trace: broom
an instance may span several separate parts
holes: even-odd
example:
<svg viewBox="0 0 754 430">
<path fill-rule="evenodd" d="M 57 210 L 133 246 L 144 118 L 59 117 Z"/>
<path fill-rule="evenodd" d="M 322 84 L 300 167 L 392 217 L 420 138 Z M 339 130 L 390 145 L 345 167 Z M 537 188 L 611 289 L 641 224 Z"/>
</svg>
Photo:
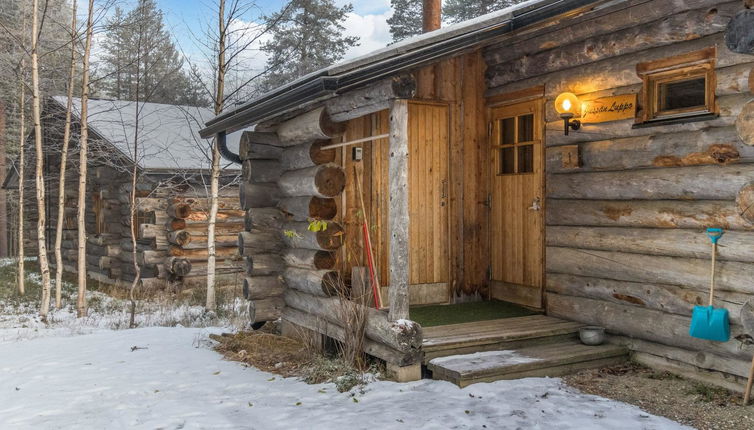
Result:
<svg viewBox="0 0 754 430">
<path fill-rule="evenodd" d="M 361 176 L 355 164 L 353 167 L 356 178 L 356 184 L 362 213 L 364 220 L 362 226 L 362 230 L 365 244 L 368 268 L 370 276 L 370 282 L 372 286 L 374 300 L 376 309 L 382 309 L 382 298 L 374 261 L 372 244 L 367 221 L 369 218 L 365 208 L 361 184 L 362 182 Z"/>
</svg>

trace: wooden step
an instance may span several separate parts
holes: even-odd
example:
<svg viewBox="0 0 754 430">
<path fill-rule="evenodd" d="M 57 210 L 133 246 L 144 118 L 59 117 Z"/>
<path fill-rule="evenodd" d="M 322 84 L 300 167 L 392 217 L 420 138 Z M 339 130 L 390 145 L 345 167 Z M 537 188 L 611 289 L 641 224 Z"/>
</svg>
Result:
<svg viewBox="0 0 754 430">
<path fill-rule="evenodd" d="M 462 387 L 479 382 L 488 382 L 529 377 L 554 377 L 577 372 L 584 369 L 608 366 L 620 363 L 626 360 L 628 351 L 625 347 L 617 345 L 586 346 L 576 341 L 562 342 L 510 350 L 488 351 L 469 354 L 435 358 L 428 363 L 427 367 L 432 373 L 434 379 L 450 381 Z"/>
<path fill-rule="evenodd" d="M 574 339 L 578 336 L 578 331 L 583 324 L 540 315 L 529 316 L 425 328 L 422 349 L 425 353 L 424 364 L 435 358 L 477 352 L 520 348 L 537 345 L 561 342 Z"/>
</svg>

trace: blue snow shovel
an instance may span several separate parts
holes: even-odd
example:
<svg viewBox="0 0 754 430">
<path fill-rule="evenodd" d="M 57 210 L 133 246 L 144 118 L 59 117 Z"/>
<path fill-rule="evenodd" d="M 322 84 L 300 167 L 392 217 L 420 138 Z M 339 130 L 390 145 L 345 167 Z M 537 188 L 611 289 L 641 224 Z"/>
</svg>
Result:
<svg viewBox="0 0 754 430">
<path fill-rule="evenodd" d="M 715 267 L 717 243 L 723 234 L 723 230 L 719 228 L 708 228 L 707 233 L 712 243 L 712 258 L 711 281 L 708 306 L 695 306 L 693 310 L 691 323 L 689 333 L 692 337 L 716 341 L 725 342 L 729 340 L 730 334 L 729 317 L 727 309 L 721 308 L 714 308 L 713 305 L 715 278 Z"/>
</svg>

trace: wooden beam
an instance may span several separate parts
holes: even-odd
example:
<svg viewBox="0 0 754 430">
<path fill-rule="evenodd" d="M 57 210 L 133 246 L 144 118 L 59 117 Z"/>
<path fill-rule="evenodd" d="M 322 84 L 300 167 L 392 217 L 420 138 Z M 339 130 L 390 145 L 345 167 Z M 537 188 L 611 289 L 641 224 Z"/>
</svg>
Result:
<svg viewBox="0 0 754 430">
<path fill-rule="evenodd" d="M 409 164 L 408 141 L 408 102 L 404 100 L 395 100 L 391 103 L 389 122 L 390 127 L 389 150 L 389 164 L 388 168 L 390 205 L 388 225 L 391 236 L 389 246 L 389 264 L 390 282 L 389 297 L 390 305 L 389 320 L 394 321 L 409 318 L 409 242 L 408 173 Z"/>
</svg>

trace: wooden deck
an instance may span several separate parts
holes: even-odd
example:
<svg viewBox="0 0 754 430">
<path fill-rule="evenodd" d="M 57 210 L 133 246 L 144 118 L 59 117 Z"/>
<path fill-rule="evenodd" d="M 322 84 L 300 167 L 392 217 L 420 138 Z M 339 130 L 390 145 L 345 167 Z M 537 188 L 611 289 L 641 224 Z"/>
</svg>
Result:
<svg viewBox="0 0 754 430">
<path fill-rule="evenodd" d="M 553 343 L 576 338 L 578 334 L 578 330 L 583 324 L 540 315 L 529 316 L 449 325 L 430 327 L 424 329 L 424 339 L 422 347 L 425 354 L 424 364 L 428 363 L 433 358 L 484 351 L 510 349 L 541 344 Z"/>
<path fill-rule="evenodd" d="M 526 377 L 559 376 L 585 369 L 612 365 L 627 360 L 627 351 L 625 347 L 615 345 L 585 346 L 578 341 L 578 331 L 583 324 L 540 315 L 530 316 L 424 328 L 424 339 L 422 348 L 425 354 L 423 362 L 432 373 L 433 378 L 453 382 L 462 387 L 478 382 L 488 382 L 504 379 L 514 379 Z"/>
<path fill-rule="evenodd" d="M 625 361 L 627 357 L 627 349 L 623 346 L 606 344 L 598 346 L 586 346 L 577 341 L 566 341 L 557 343 L 541 345 L 512 350 L 482 352 L 468 355 L 459 355 L 434 359 L 429 363 L 428 368 L 432 373 L 434 379 L 447 380 L 463 387 L 479 382 L 489 382 L 506 379 L 515 379 L 527 377 L 552 377 L 565 375 L 585 369 L 613 365 Z"/>
</svg>

